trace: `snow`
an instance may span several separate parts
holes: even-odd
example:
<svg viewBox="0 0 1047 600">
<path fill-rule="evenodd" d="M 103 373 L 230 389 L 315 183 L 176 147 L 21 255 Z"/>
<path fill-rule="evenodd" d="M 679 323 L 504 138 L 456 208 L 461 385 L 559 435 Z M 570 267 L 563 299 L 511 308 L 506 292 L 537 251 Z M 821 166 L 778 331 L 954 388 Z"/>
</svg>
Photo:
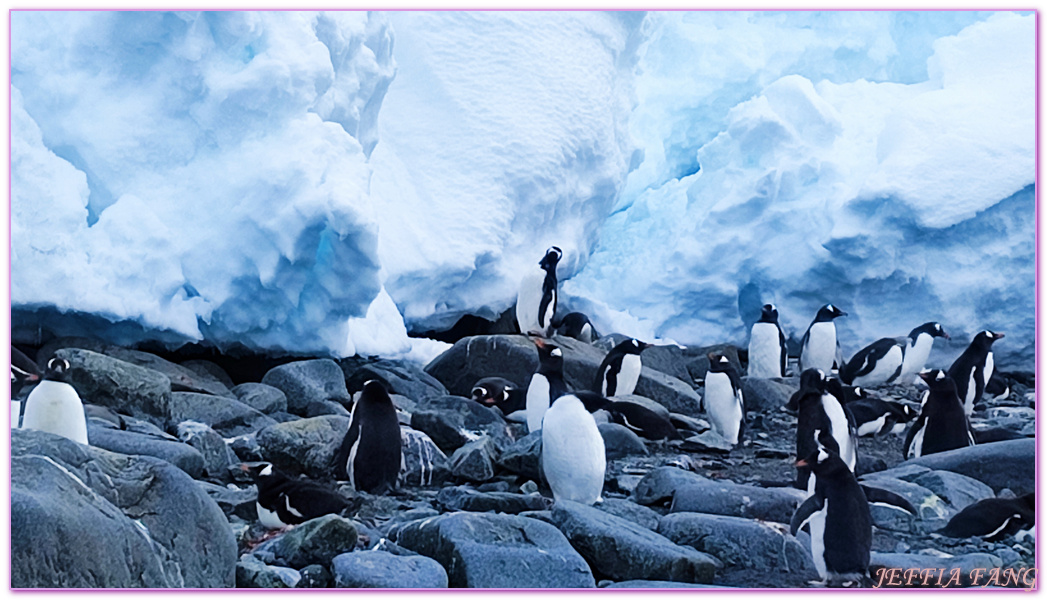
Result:
<svg viewBox="0 0 1047 600">
<path fill-rule="evenodd" d="M 357 353 L 426 361 L 447 346 L 407 336 L 408 332 L 448 327 L 466 313 L 494 319 L 514 303 L 520 276 L 551 245 L 561 246 L 562 307 L 589 313 L 598 330 L 690 344 L 745 343 L 763 302 L 778 304 L 784 329 L 799 338 L 819 306 L 831 301 L 851 314 L 837 323 L 846 355 L 882 336 L 903 335 L 921 322 L 940 320 L 954 339 L 941 360 L 960 352 L 972 334 L 987 327 L 1008 334 L 995 350 L 1000 364 L 1031 369 L 1034 326 L 1035 16 L 965 11 L 863 12 L 126 12 L 12 12 L 12 304 L 17 317 L 46 319 L 60 336 L 89 332 L 122 344 L 148 338 L 343 356 Z"/>
</svg>

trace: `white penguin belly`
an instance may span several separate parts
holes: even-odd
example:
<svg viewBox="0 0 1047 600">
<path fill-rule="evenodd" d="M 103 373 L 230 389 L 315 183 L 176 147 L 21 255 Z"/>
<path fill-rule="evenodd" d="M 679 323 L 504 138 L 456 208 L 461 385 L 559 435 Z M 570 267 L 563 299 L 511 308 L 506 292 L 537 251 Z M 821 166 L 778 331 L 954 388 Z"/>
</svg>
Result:
<svg viewBox="0 0 1047 600">
<path fill-rule="evenodd" d="M 65 437 L 79 443 L 88 444 L 86 421 L 82 402 L 73 387 L 65 383 L 45 380 L 39 383 L 26 400 L 22 428 L 44 431 Z"/>
<path fill-rule="evenodd" d="M 521 333 L 526 334 L 530 331 L 539 331 L 541 328 L 538 322 L 539 312 L 539 305 L 541 301 L 545 271 L 537 268 L 537 272 L 530 272 L 522 278 L 518 294 L 516 309 L 516 314 Z"/>
<path fill-rule="evenodd" d="M 527 390 L 526 403 L 527 423 L 529 432 L 540 430 L 542 426 L 543 419 L 550 405 L 550 386 L 546 377 L 536 372 L 532 378 Z"/>
<path fill-rule="evenodd" d="M 749 345 L 749 362 L 747 374 L 751 377 L 766 378 L 775 378 L 782 377 L 781 368 L 781 350 L 778 327 L 773 323 L 756 322 L 752 327 Z"/>
<path fill-rule="evenodd" d="M 587 322 L 582 328 L 579 335 L 581 341 L 588 343 L 591 343 L 593 340 L 593 330 L 592 326 Z"/>
<path fill-rule="evenodd" d="M 910 341 L 905 353 L 902 366 L 902 370 L 896 382 L 908 384 L 912 382 L 912 377 L 923 370 L 933 345 L 933 339 L 929 334 L 920 333 L 914 343 Z"/>
<path fill-rule="evenodd" d="M 733 444 L 738 443 L 742 414 L 742 407 L 734 393 L 728 374 L 711 372 L 706 375 L 705 386 L 705 406 L 711 423 L 716 430 L 724 439 Z"/>
<path fill-rule="evenodd" d="M 260 503 L 256 501 L 256 508 L 260 523 L 265 527 L 269 529 L 279 529 L 287 526 L 282 522 L 275 511 L 270 511 L 263 507 Z"/>
<path fill-rule="evenodd" d="M 901 347 L 896 345 L 889 350 L 880 360 L 878 360 L 870 373 L 855 378 L 852 384 L 856 386 L 874 386 L 884 384 L 895 374 L 902 362 L 902 351 Z"/>
<path fill-rule="evenodd" d="M 639 379 L 642 368 L 642 362 L 640 356 L 636 354 L 627 354 L 622 357 L 621 368 L 617 376 L 617 384 L 614 396 L 633 394 Z"/>
<path fill-rule="evenodd" d="M 986 361 L 983 374 L 983 381 L 985 386 L 988 386 L 988 384 L 994 371 L 994 362 L 993 353 L 989 352 L 986 357 Z"/>
<path fill-rule="evenodd" d="M 542 468 L 556 501 L 568 500 L 591 505 L 601 499 L 606 465 L 605 449 L 603 439 L 593 418 L 576 397 L 566 396 L 557 400 L 547 412 L 542 432 Z"/>
<path fill-rule="evenodd" d="M 829 506 L 829 499 L 826 498 L 822 509 L 812 514 L 808 521 L 810 529 L 811 552 L 815 565 L 816 569 L 823 580 L 827 579 L 828 573 L 825 557 L 825 545 L 824 541 L 826 520 Z"/>
<path fill-rule="evenodd" d="M 836 353 L 836 331 L 834 323 L 830 322 L 813 323 L 810 328 L 807 343 L 803 349 L 802 361 L 804 370 L 811 368 L 821 369 L 827 376 L 831 372 Z"/>
<path fill-rule="evenodd" d="M 922 449 L 926 427 L 926 422 L 919 428 L 913 438 L 912 444 L 908 450 L 907 458 L 909 457 L 918 458 L 922 456 Z"/>
<path fill-rule="evenodd" d="M 823 409 L 829 418 L 831 426 L 831 433 L 840 448 L 840 456 L 853 473 L 856 461 L 856 454 L 850 434 L 849 423 L 842 407 L 837 399 L 830 394 L 823 394 L 822 399 Z"/>
<path fill-rule="evenodd" d="M 969 379 L 968 386 L 964 400 L 964 406 L 965 414 L 969 417 L 973 412 L 974 403 L 976 392 L 976 387 L 975 374 L 977 366 L 971 368 L 971 373 Z"/>
<path fill-rule="evenodd" d="M 886 415 L 882 415 L 877 419 L 864 423 L 857 428 L 857 436 L 867 436 L 874 435 L 882 429 L 886 423 Z"/>
<path fill-rule="evenodd" d="M 21 401 L 11 401 L 11 428 L 15 429 L 19 428 L 19 419 L 21 411 Z"/>
</svg>

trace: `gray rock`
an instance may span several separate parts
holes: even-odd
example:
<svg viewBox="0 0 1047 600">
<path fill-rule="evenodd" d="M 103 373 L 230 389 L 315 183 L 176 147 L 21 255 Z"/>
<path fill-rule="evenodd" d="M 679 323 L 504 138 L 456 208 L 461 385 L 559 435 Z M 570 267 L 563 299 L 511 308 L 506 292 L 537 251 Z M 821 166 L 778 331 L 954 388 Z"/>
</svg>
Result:
<svg viewBox="0 0 1047 600">
<path fill-rule="evenodd" d="M 913 483 L 888 477 L 875 477 L 877 478 L 862 481 L 863 485 L 879 488 L 901 495 L 909 501 L 917 510 L 917 516 L 918 526 L 925 531 L 933 531 L 945 526 L 948 520 L 958 512 L 942 499 L 929 489 Z M 900 511 L 895 510 L 894 513 L 882 513 L 886 516 L 898 513 L 894 518 L 900 518 Z M 902 526 L 896 522 L 891 526 Z"/>
<path fill-rule="evenodd" d="M 450 587 L 495 588 L 541 588 L 595 587 L 591 569 L 556 527 L 540 521 L 519 516 L 484 513 L 453 513 L 396 526 L 389 535 L 399 545 L 434 559 L 446 569 Z"/>
<path fill-rule="evenodd" d="M 992 553 L 1001 560 L 1003 566 L 1007 567 L 1019 562 L 1022 559 L 1021 554 L 1009 548 L 1000 548 Z"/>
<path fill-rule="evenodd" d="M 391 394 L 398 394 L 417 401 L 425 398 L 445 396 L 449 393 L 442 383 L 419 367 L 408 362 L 382 359 L 361 363 L 361 359 L 353 357 L 340 360 L 339 363 L 344 373 L 348 389 L 353 392 L 360 391 L 368 380 L 377 380 L 382 382 Z"/>
<path fill-rule="evenodd" d="M 274 387 L 260 383 L 249 382 L 233 387 L 231 391 L 239 401 L 262 413 L 269 414 L 275 412 L 286 412 L 288 404 L 286 395 L 280 390 Z"/>
<path fill-rule="evenodd" d="M 973 478 L 990 486 L 995 492 L 1007 487 L 1019 494 L 1033 492 L 1035 485 L 1035 441 L 1032 437 L 1020 440 L 1011 440 L 979 445 L 930 455 L 907 461 L 901 465 L 920 465 L 930 469 L 950 471 Z"/>
<path fill-rule="evenodd" d="M 43 344 L 38 351 L 36 357 L 36 362 L 42 374 L 46 369 L 46 365 L 49 361 L 56 353 L 59 349 L 79 349 L 88 350 L 94 353 L 101 354 L 105 354 L 105 349 L 110 345 L 98 339 L 81 337 L 60 337 Z"/>
<path fill-rule="evenodd" d="M 335 557 L 331 563 L 336 587 L 343 588 L 448 588 L 448 575 L 444 568 L 436 560 L 423 556 L 400 556 L 380 551 L 365 551 L 341 554 Z"/>
<path fill-rule="evenodd" d="M 301 579 L 296 586 L 296 588 L 306 589 L 307 588 L 328 588 L 333 586 L 334 582 L 333 577 L 326 567 L 314 564 L 300 569 L 299 572 Z"/>
<path fill-rule="evenodd" d="M 526 511 L 544 510 L 550 506 L 550 500 L 536 494 L 523 494 L 504 492 L 482 492 L 463 486 L 442 488 L 436 498 L 436 503 L 448 511 L 489 512 L 516 514 Z"/>
<path fill-rule="evenodd" d="M 329 564 L 334 557 L 355 548 L 357 539 L 357 531 L 352 521 L 334 514 L 329 514 L 305 522 L 258 546 L 253 553 L 264 561 L 273 564 L 299 569 L 311 564 Z"/>
<path fill-rule="evenodd" d="M 285 568 L 269 566 L 250 554 L 241 557 L 236 564 L 236 570 L 235 579 L 237 588 L 288 588 L 288 577 Z"/>
<path fill-rule="evenodd" d="M 192 359 L 179 364 L 204 378 L 208 378 L 221 384 L 231 391 L 234 388 L 235 384 L 223 368 L 211 361 L 199 359 Z"/>
<path fill-rule="evenodd" d="M 716 345 L 701 347 L 687 347 L 684 351 L 685 355 L 691 358 L 687 364 L 687 368 L 693 380 L 704 380 L 709 368 L 709 360 L 707 355 L 711 352 L 724 355 L 739 374 L 745 373 L 744 369 L 742 369 L 737 347 L 729 344 L 718 344 Z"/>
<path fill-rule="evenodd" d="M 224 481 L 231 480 L 230 469 L 236 467 L 240 462 L 233 450 L 226 444 L 222 436 L 206 425 L 193 421 L 186 421 L 178 424 L 177 431 L 179 439 L 185 444 L 195 449 L 202 455 L 204 462 L 203 472 L 206 476 Z"/>
<path fill-rule="evenodd" d="M 987 485 L 975 479 L 949 471 L 935 470 L 918 477 L 912 482 L 930 490 L 946 501 L 957 510 L 961 510 L 967 506 L 981 500 L 995 496 L 993 490 Z"/>
<path fill-rule="evenodd" d="M 689 583 L 710 583 L 719 562 L 711 556 L 688 547 L 678 546 L 663 536 L 635 523 L 581 504 L 568 501 L 560 501 L 553 506 L 551 517 L 554 523 L 598 574 L 613 580 L 648 579 L 674 581 Z"/>
<path fill-rule="evenodd" d="M 480 435 L 488 435 L 499 450 L 506 448 L 512 444 L 513 440 L 509 433 L 509 428 L 498 412 L 467 398 L 452 396 L 445 396 L 427 399 L 411 416 L 411 427 L 425 433 L 446 453 L 451 453 L 468 443 Z"/>
<path fill-rule="evenodd" d="M 762 520 L 783 523 L 789 523 L 795 511 L 806 498 L 805 492 L 791 488 L 761 488 L 749 485 L 742 485 L 723 480 L 706 480 L 681 485 L 676 489 L 670 509 L 671 513 L 695 512 Z"/>
<path fill-rule="evenodd" d="M 234 399 L 217 396 L 185 392 L 172 392 L 169 408 L 169 427 L 173 427 L 184 421 L 195 421 L 205 424 L 223 435 L 232 437 L 257 431 L 276 423 L 273 419 L 250 407 Z"/>
<path fill-rule="evenodd" d="M 684 450 L 689 451 L 708 452 L 720 454 L 727 454 L 734 448 L 734 444 L 730 443 L 714 430 L 711 429 L 691 436 L 686 437 L 681 447 Z"/>
<path fill-rule="evenodd" d="M 634 493 L 634 500 L 639 504 L 647 506 L 655 504 L 660 504 L 672 499 L 678 488 L 691 484 L 700 484 L 708 480 L 700 475 L 674 467 L 659 467 L 647 473 L 639 483 Z"/>
<path fill-rule="evenodd" d="M 672 413 L 664 406 L 646 397 L 633 394 L 628 395 L 618 395 L 613 397 L 614 402 L 626 402 L 640 405 L 668 419 L 670 418 Z"/>
<path fill-rule="evenodd" d="M 609 589 L 630 588 L 645 588 L 656 589 L 660 588 L 673 589 L 698 588 L 703 588 L 724 589 L 724 586 L 720 586 L 707 584 L 691 584 L 678 582 L 664 581 L 640 580 L 629 580 L 631 581 L 614 582 L 602 587 Z"/>
<path fill-rule="evenodd" d="M 329 359 L 316 359 L 292 362 L 273 368 L 265 374 L 261 383 L 272 386 L 283 391 L 287 399 L 289 412 L 302 415 L 310 402 L 319 402 L 331 400 L 340 404 L 347 408 L 351 406 L 351 398 L 346 387 L 344 375 L 337 363 Z"/>
<path fill-rule="evenodd" d="M 611 460 L 631 455 L 648 455 L 649 451 L 643 441 L 632 431 L 625 426 L 614 423 L 600 423 L 598 428 L 604 442 L 606 459 Z"/>
<path fill-rule="evenodd" d="M 234 489 L 224 486 L 217 485 L 204 481 L 196 481 L 197 485 L 217 504 L 228 517 L 234 515 L 249 522 L 257 519 L 256 503 L 257 499 L 257 490 L 254 486 L 243 489 Z"/>
<path fill-rule="evenodd" d="M 329 400 L 323 401 L 310 401 L 299 413 L 301 417 L 309 418 L 318 416 L 331 415 L 349 417 L 352 413 L 343 406 L 337 402 Z"/>
<path fill-rule="evenodd" d="M 531 433 L 520 439 L 503 451 L 498 461 L 498 466 L 518 475 L 535 481 L 540 480 L 542 476 L 540 468 L 541 440 L 541 430 Z"/>
<path fill-rule="evenodd" d="M 495 471 L 495 462 L 498 452 L 496 447 L 489 437 L 483 436 L 464 445 L 456 450 L 450 458 L 450 469 L 456 479 L 474 482 L 483 482 L 493 478 Z"/>
<path fill-rule="evenodd" d="M 750 412 L 760 412 L 777 411 L 788 403 L 789 397 L 799 389 L 789 384 L 786 379 L 774 379 L 758 378 L 745 376 L 741 378 L 743 394 L 745 401 L 746 409 Z"/>
<path fill-rule="evenodd" d="M 916 525 L 916 518 L 910 513 L 902 509 L 891 506 L 878 504 L 870 504 L 870 514 L 873 524 L 878 528 L 886 530 L 907 533 L 918 533 L 918 529 Z"/>
<path fill-rule="evenodd" d="M 61 437 L 37 431 L 13 430 L 11 448 L 14 468 L 12 479 L 12 586 L 17 587 L 231 587 L 235 582 L 236 542 L 223 512 L 189 476 L 165 461 L 145 456 L 127 456 L 76 443 Z"/>
<path fill-rule="evenodd" d="M 116 429 L 111 426 L 104 426 L 96 419 L 89 419 L 88 424 L 88 439 L 92 446 L 120 454 L 150 456 L 163 460 L 177 467 L 193 478 L 202 477 L 205 465 L 205 459 L 199 451 L 184 443 L 164 437 Z"/>
<path fill-rule="evenodd" d="M 321 416 L 272 425 L 258 432 L 256 438 L 263 456 L 281 470 L 292 476 L 303 473 L 312 478 L 328 478 L 332 475 L 331 464 L 348 430 L 349 419 L 341 416 Z"/>
<path fill-rule="evenodd" d="M 663 517 L 658 532 L 677 544 L 686 545 L 715 556 L 730 569 L 744 569 L 764 572 L 809 573 L 812 578 L 818 578 L 810 553 L 804 545 L 789 533 L 788 525 L 729 516 L 694 513 L 676 513 Z"/>
<path fill-rule="evenodd" d="M 264 460 L 262 453 L 262 449 L 257 441 L 257 435 L 253 433 L 246 435 L 228 439 L 228 445 L 234 452 L 239 460 L 243 462 L 254 462 Z"/>
<path fill-rule="evenodd" d="M 404 470 L 401 474 L 401 480 L 405 485 L 416 486 L 423 486 L 440 485 L 450 477 L 449 459 L 426 434 L 401 425 L 401 444 L 403 455 Z"/>
<path fill-rule="evenodd" d="M 594 506 L 599 510 L 633 522 L 653 531 L 657 531 L 659 525 L 660 515 L 653 510 L 625 499 L 607 497 L 601 502 Z"/>
<path fill-rule="evenodd" d="M 74 349 L 60 349 L 55 352 L 55 357 L 67 359 L 70 363 L 69 380 L 84 402 L 105 406 L 149 421 L 161 427 L 166 425 L 169 415 L 169 405 L 171 397 L 171 381 L 161 373 L 88 350 Z"/>
<path fill-rule="evenodd" d="M 867 474 L 861 477 L 864 480 L 872 481 L 880 477 L 885 477 L 897 479 L 904 481 L 913 482 L 922 475 L 932 472 L 929 468 L 919 465 L 903 463 L 903 464 L 892 468 L 877 472 Z"/>
<path fill-rule="evenodd" d="M 210 375 L 202 376 L 192 370 L 149 353 L 115 346 L 110 346 L 105 349 L 105 355 L 158 372 L 169 378 L 172 392 L 191 392 L 228 397 L 234 396 L 229 389 Z"/>
<path fill-rule="evenodd" d="M 950 557 L 942 557 L 917 554 L 903 554 L 872 552 L 870 557 L 869 572 L 873 582 L 883 581 L 880 587 L 893 587 L 904 584 L 904 574 L 907 569 L 924 570 L 929 569 L 933 571 L 928 582 L 932 585 L 938 581 L 938 574 L 943 573 L 942 584 L 946 583 L 952 575 L 952 569 L 959 569 L 962 578 L 961 586 L 971 586 L 971 574 L 974 569 L 982 569 L 986 571 L 980 574 L 980 583 L 984 584 L 988 577 L 987 570 L 1003 566 L 999 557 L 990 554 L 974 553 Z M 881 574 L 881 569 L 898 569 L 898 579 L 891 578 L 891 573 Z M 913 576 L 913 585 L 919 585 L 924 574 Z M 957 585 L 953 581 L 952 588 Z M 891 586 L 892 581 L 898 582 Z"/>
</svg>

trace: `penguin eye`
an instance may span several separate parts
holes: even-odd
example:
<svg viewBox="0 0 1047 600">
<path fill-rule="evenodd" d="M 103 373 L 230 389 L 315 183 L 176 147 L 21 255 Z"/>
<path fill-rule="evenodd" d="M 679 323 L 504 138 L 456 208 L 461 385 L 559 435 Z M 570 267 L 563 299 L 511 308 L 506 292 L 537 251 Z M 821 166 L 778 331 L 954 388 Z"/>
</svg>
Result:
<svg viewBox="0 0 1047 600">
<path fill-rule="evenodd" d="M 484 388 L 480 387 L 476 387 L 471 390 L 471 395 L 475 397 L 481 397 L 485 395 L 486 395 L 486 390 Z"/>
<path fill-rule="evenodd" d="M 562 352 L 559 348 L 555 348 L 550 352 L 551 356 L 560 357 L 562 356 Z"/>
</svg>

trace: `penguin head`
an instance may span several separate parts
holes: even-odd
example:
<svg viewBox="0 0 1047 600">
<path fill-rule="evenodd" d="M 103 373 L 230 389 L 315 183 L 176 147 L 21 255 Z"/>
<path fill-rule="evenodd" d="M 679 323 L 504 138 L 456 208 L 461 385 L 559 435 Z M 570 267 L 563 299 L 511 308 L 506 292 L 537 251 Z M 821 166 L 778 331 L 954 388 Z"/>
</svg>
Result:
<svg viewBox="0 0 1047 600">
<path fill-rule="evenodd" d="M 548 250 L 539 264 L 541 268 L 547 271 L 555 270 L 557 264 L 562 257 L 562 251 L 559 247 L 553 246 L 548 249 Z"/>
<path fill-rule="evenodd" d="M 808 390 L 812 391 L 825 392 L 827 388 L 827 381 L 823 372 L 819 369 L 810 368 L 803 371 L 800 378 L 800 386 L 801 390 Z"/>
<path fill-rule="evenodd" d="M 622 342 L 616 347 L 626 354 L 639 354 L 644 350 L 652 346 L 652 344 L 646 343 L 636 339 L 630 339 Z"/>
<path fill-rule="evenodd" d="M 850 472 L 849 468 L 846 464 L 836 452 L 823 446 L 819 443 L 818 448 L 805 457 L 798 460 L 794 465 L 798 467 L 809 467 L 819 477 L 831 476 L 843 472 Z M 819 433 L 816 429 L 815 434 L 816 440 Z"/>
<path fill-rule="evenodd" d="M 558 372 L 562 372 L 564 362 L 562 350 L 558 347 L 545 341 L 540 338 L 534 338 L 533 341 L 538 349 L 539 359 L 539 366 L 538 371 L 543 373 Z"/>
<path fill-rule="evenodd" d="M 951 390 L 955 394 L 957 389 L 954 380 L 944 371 L 940 369 L 926 370 L 919 373 L 919 377 L 926 382 L 930 390 L 935 392 Z"/>
<path fill-rule="evenodd" d="M 393 403 L 384 384 L 380 380 L 373 379 L 366 381 L 356 402 L 379 403 Z"/>
<path fill-rule="evenodd" d="M 732 368 L 730 361 L 726 356 L 716 353 L 708 353 L 707 356 L 710 362 L 709 371 L 716 373 L 724 373 L 729 372 Z"/>
<path fill-rule="evenodd" d="M 471 389 L 471 398 L 476 401 L 486 405 L 491 406 L 495 404 L 495 400 L 488 390 L 480 385 Z"/>
<path fill-rule="evenodd" d="M 816 322 L 827 322 L 842 316 L 847 316 L 847 313 L 841 310 L 833 304 L 825 304 L 818 312 L 815 319 Z"/>
<path fill-rule="evenodd" d="M 779 317 L 777 309 L 774 304 L 764 304 L 761 310 L 760 322 L 772 323 L 776 323 Z"/>
<path fill-rule="evenodd" d="M 939 322 L 932 322 L 925 323 L 914 329 L 910 332 L 909 337 L 910 339 L 915 341 L 919 335 L 924 334 L 930 335 L 932 338 L 937 337 L 943 337 L 946 339 L 951 339 Z"/>
<path fill-rule="evenodd" d="M 269 485 L 288 478 L 283 473 L 275 469 L 271 462 L 260 461 L 260 462 L 241 463 L 240 469 L 249 474 L 257 485 Z"/>
<path fill-rule="evenodd" d="M 972 343 L 972 345 L 976 344 L 980 346 L 988 348 L 996 341 L 1006 336 L 1002 333 L 995 332 L 988 330 L 984 330 L 977 335 Z"/>
<path fill-rule="evenodd" d="M 67 359 L 55 357 L 49 360 L 46 366 L 44 375 L 44 379 L 50 381 L 56 381 L 68 383 L 69 373 L 71 366 Z"/>
</svg>

